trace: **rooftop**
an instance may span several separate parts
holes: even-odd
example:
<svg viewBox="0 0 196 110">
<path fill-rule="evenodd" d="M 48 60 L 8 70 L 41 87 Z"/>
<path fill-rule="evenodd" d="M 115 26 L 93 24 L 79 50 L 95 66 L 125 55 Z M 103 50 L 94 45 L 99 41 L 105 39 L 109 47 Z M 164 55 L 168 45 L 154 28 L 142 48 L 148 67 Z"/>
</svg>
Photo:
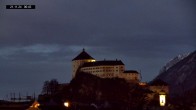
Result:
<svg viewBox="0 0 196 110">
<path fill-rule="evenodd" d="M 168 86 L 168 84 L 162 80 L 158 79 L 157 80 L 153 80 L 153 81 L 149 83 L 149 85 L 154 86 Z"/>
<path fill-rule="evenodd" d="M 77 60 L 82 60 L 89 59 L 93 59 L 94 61 L 94 58 L 89 55 L 85 50 L 84 48 L 83 51 L 77 56 L 73 59 L 72 60 L 72 61 Z"/>
<path fill-rule="evenodd" d="M 126 73 L 135 73 L 139 74 L 140 73 L 135 70 L 127 70 L 123 72 Z"/>
<path fill-rule="evenodd" d="M 124 63 L 120 60 L 102 60 L 104 61 L 100 61 L 92 62 L 84 63 L 83 67 L 88 67 L 95 66 L 99 66 L 112 65 L 124 65 Z"/>
</svg>

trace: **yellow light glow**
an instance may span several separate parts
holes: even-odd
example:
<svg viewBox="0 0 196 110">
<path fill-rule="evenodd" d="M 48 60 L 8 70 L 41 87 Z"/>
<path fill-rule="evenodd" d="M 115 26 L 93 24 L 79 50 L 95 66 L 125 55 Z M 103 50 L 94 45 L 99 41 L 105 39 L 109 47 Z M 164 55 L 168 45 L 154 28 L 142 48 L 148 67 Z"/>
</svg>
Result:
<svg viewBox="0 0 196 110">
<path fill-rule="evenodd" d="M 166 95 L 162 94 L 159 95 L 160 102 L 160 106 L 165 106 L 166 100 Z"/>
<path fill-rule="evenodd" d="M 69 102 L 64 102 L 64 106 L 67 107 L 69 107 Z"/>
<path fill-rule="evenodd" d="M 36 101 L 26 110 L 34 110 L 34 109 L 38 110 L 40 108 L 37 108 L 41 105 Z"/>
<path fill-rule="evenodd" d="M 148 85 L 144 82 L 139 82 L 139 85 L 141 86 L 145 86 Z"/>
<path fill-rule="evenodd" d="M 37 104 L 35 104 L 35 108 L 37 108 L 41 105 L 39 103 Z"/>
<path fill-rule="evenodd" d="M 90 62 L 95 62 L 97 60 L 90 60 Z"/>
</svg>

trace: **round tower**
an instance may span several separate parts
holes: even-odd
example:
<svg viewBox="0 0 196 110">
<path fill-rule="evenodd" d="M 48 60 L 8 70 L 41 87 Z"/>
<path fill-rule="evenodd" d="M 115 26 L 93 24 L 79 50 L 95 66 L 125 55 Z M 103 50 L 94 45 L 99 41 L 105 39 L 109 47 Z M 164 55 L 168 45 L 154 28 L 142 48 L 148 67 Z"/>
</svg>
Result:
<svg viewBox="0 0 196 110">
<path fill-rule="evenodd" d="M 74 78 L 76 73 L 80 67 L 82 67 L 83 64 L 87 62 L 95 62 L 96 60 L 88 54 L 85 50 L 84 48 L 83 51 L 77 56 L 72 60 L 72 78 Z"/>
</svg>

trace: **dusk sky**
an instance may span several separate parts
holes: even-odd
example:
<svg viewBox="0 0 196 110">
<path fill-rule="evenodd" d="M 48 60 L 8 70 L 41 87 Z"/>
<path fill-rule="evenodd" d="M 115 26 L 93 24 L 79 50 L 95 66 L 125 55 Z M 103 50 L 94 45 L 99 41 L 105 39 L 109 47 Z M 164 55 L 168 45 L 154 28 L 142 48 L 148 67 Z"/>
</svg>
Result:
<svg viewBox="0 0 196 110">
<path fill-rule="evenodd" d="M 40 93 L 45 80 L 56 79 L 61 83 L 68 83 L 71 79 L 71 73 L 72 65 L 71 60 L 81 52 L 84 47 L 88 53 L 97 60 L 113 60 L 118 59 L 123 61 L 127 70 L 134 70 L 141 71 L 142 77 L 142 81 L 149 81 L 158 75 L 160 69 L 171 59 L 180 54 L 188 53 L 196 50 L 196 0 L 0 0 L 0 84 L 0 99 L 5 98 L 7 94 L 14 92 L 26 95 L 26 93 L 32 94 L 33 92 Z M 22 5 L 24 4 L 36 5 L 36 9 L 5 9 L 5 5 Z"/>
</svg>

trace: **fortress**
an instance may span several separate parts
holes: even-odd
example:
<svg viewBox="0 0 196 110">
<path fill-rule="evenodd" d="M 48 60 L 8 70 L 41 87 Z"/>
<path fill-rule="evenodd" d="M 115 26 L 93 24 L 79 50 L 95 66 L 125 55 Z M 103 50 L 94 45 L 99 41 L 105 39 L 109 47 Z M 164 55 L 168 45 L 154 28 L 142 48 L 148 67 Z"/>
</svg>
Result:
<svg viewBox="0 0 196 110">
<path fill-rule="evenodd" d="M 72 74 L 72 78 L 74 78 L 77 72 L 84 72 L 89 73 L 93 75 L 97 76 L 101 78 L 116 78 L 114 77 L 122 78 L 129 82 L 140 82 L 141 78 L 141 77 L 140 73 L 134 70 L 125 70 L 125 66 L 123 62 L 120 60 L 107 60 L 97 61 L 86 52 L 84 48 L 83 51 L 77 56 L 72 60 L 72 67 L 73 69 Z"/>
</svg>

